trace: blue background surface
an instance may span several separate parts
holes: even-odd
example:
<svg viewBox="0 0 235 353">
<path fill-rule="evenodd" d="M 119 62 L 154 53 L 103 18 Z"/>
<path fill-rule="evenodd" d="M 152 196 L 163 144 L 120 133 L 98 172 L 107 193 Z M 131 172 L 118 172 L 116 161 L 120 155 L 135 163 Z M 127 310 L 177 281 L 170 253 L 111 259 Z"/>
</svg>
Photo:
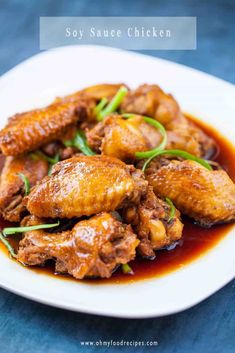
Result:
<svg viewBox="0 0 235 353">
<path fill-rule="evenodd" d="M 182 313 L 162 318 L 141 320 L 126 320 L 106 318 L 68 312 L 38 304 L 19 297 L 4 290 L 0 290 L 0 352 L 30 353 L 47 352 L 51 353 L 106 350 L 106 348 L 89 347 L 85 349 L 81 347 L 80 340 L 122 340 L 155 340 L 159 341 L 159 346 L 154 348 L 143 347 L 139 348 L 121 348 L 125 351 L 158 351 L 164 353 L 200 353 L 204 352 L 223 353 L 235 352 L 235 280 L 227 286 L 199 305 Z M 177 51 L 149 52 L 149 54 L 185 64 L 207 72 L 234 83 L 235 79 L 234 65 L 235 61 L 235 0 L 193 1 L 171 1 L 137 0 L 113 1 L 109 0 L 101 1 L 94 0 L 66 1 L 19 1 L 9 1 L 0 0 L 0 21 L 1 25 L 0 36 L 0 75 L 23 60 L 39 51 L 39 16 L 116 16 L 197 16 L 198 22 L 198 51 Z M 108 348 L 111 353 L 117 348 Z M 148 292 L 145 299 L 148 300 Z"/>
</svg>

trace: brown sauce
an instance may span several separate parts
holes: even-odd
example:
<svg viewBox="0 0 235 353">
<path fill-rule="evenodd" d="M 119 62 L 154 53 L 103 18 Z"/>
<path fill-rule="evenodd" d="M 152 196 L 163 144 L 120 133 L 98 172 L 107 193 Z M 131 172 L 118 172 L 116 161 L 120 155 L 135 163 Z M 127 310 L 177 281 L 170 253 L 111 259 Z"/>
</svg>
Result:
<svg viewBox="0 0 235 353">
<path fill-rule="evenodd" d="M 203 255 L 217 244 L 230 230 L 234 225 L 232 224 L 218 225 L 208 229 L 202 228 L 192 222 L 192 221 L 185 217 L 183 220 L 184 225 L 183 237 L 179 245 L 172 250 L 161 250 L 156 253 L 156 258 L 151 261 L 138 258 L 131 262 L 130 265 L 134 271 L 134 275 L 124 275 L 121 270 L 117 270 L 110 279 L 94 280 L 95 279 L 85 281 L 90 284 L 117 283 L 123 283 L 146 279 L 153 277 L 161 276 L 181 268 Z M 188 115 L 186 116 L 192 120 L 210 136 L 216 141 L 219 147 L 219 151 L 215 161 L 219 163 L 228 173 L 231 178 L 235 181 L 235 150 L 232 144 L 211 127 Z M 28 269 L 35 271 L 40 274 L 54 275 L 54 265 L 51 263 L 44 267 Z M 17 247 L 18 243 L 18 237 L 16 236 L 11 238 L 11 242 L 14 247 Z M 9 222 L 6 222 L 0 219 L 0 229 L 9 226 Z M 71 276 L 55 275 L 63 279 L 74 280 Z M 0 242 L 0 248 L 7 254 L 5 247 Z"/>
</svg>

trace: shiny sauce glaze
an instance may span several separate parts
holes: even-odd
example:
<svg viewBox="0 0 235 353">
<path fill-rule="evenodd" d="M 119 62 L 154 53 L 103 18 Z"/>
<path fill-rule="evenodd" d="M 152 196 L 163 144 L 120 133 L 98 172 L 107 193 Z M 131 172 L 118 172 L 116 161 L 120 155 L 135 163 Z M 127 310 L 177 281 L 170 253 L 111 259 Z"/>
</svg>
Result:
<svg viewBox="0 0 235 353">
<path fill-rule="evenodd" d="M 90 279 L 84 281 L 90 284 L 115 283 L 124 283 L 156 277 L 164 275 L 181 268 L 203 255 L 217 244 L 234 226 L 233 224 L 216 225 L 208 229 L 200 227 L 187 217 L 183 217 L 184 229 L 182 238 L 178 245 L 173 250 L 165 250 L 157 251 L 155 260 L 145 260 L 138 257 L 130 263 L 133 273 L 132 275 L 123 274 L 119 268 L 110 279 Z M 226 170 L 231 178 L 235 181 L 235 151 L 233 145 L 211 127 L 188 115 L 186 116 L 192 120 L 210 136 L 213 137 L 219 147 L 217 155 L 214 159 L 217 162 Z M 53 262 L 49 262 L 45 267 L 28 267 L 29 270 L 35 271 L 39 274 L 55 275 Z M 19 241 L 19 234 L 10 238 L 11 244 L 17 249 Z M 56 276 L 64 280 L 76 280 L 69 276 L 56 274 Z M 6 222 L 0 219 L 0 229 L 10 225 L 9 222 Z M 0 242 L 0 248 L 7 255 L 5 247 Z"/>
</svg>

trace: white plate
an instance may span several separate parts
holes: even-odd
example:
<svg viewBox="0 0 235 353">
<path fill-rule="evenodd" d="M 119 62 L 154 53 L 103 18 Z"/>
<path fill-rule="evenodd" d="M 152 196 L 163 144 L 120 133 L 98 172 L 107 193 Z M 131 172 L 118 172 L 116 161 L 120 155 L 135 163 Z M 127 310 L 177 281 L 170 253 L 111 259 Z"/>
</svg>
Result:
<svg viewBox="0 0 235 353">
<path fill-rule="evenodd" d="M 235 99 L 235 90 L 232 85 L 223 81 L 203 73 L 174 63 L 129 52 L 97 46 L 74 46 L 56 49 L 37 55 L 21 64 L 3 76 L 0 80 L 0 127 L 5 125 L 7 117 L 14 113 L 26 110 L 49 103 L 55 96 L 65 94 L 96 83 L 105 82 L 124 82 L 133 87 L 145 82 L 150 83 L 157 83 L 167 91 L 173 93 L 180 103 L 184 111 L 191 113 L 219 129 L 231 142 L 235 135 L 234 121 L 235 113 L 234 103 Z M 142 318 L 158 316 L 179 312 L 198 303 L 219 289 L 235 277 L 235 228 L 213 249 L 199 259 L 179 270 L 166 276 L 133 283 L 116 285 L 112 284 L 96 285 L 73 281 L 64 281 L 55 277 L 39 274 L 24 268 L 0 253 L 0 285 L 8 290 L 37 301 L 59 307 L 77 311 L 117 317 L 136 318 Z"/>
</svg>

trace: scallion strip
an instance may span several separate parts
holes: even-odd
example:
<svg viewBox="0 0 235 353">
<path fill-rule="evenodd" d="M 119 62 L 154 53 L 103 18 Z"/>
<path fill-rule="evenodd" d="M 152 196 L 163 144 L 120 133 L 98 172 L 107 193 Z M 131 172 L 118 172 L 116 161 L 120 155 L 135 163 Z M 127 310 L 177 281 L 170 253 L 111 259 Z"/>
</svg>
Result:
<svg viewBox="0 0 235 353">
<path fill-rule="evenodd" d="M 166 147 L 167 141 L 167 134 L 165 129 L 163 125 L 154 119 L 151 118 L 146 116 L 143 116 L 144 121 L 153 126 L 159 131 L 163 138 L 161 142 L 158 146 L 151 150 L 142 152 L 136 152 L 135 154 L 138 159 L 142 159 L 149 158 L 155 153 L 160 150 L 162 150 Z M 136 116 L 136 115 L 132 113 L 133 114 L 122 114 L 122 117 L 127 118 L 132 118 Z"/>
<path fill-rule="evenodd" d="M 80 131 L 78 131 L 74 139 L 74 146 L 76 147 L 86 155 L 89 156 L 95 155 L 95 153 L 91 150 L 86 141 L 86 139 L 84 133 Z"/>
<path fill-rule="evenodd" d="M 43 159 L 47 161 L 51 164 L 53 165 L 59 162 L 59 154 L 57 153 L 54 157 L 50 157 L 45 154 L 41 151 L 38 151 L 34 153 Z"/>
<path fill-rule="evenodd" d="M 125 86 L 121 86 L 117 93 L 116 94 L 109 103 L 103 110 L 101 110 L 97 117 L 98 122 L 99 121 L 102 121 L 105 117 L 113 112 L 115 112 L 120 105 L 122 101 L 126 94 L 127 94 L 128 90 Z"/>
<path fill-rule="evenodd" d="M 106 98 L 102 98 L 98 104 L 96 106 L 94 110 L 95 115 L 98 116 L 99 114 L 108 102 L 108 99 Z"/>
<path fill-rule="evenodd" d="M 40 160 L 40 156 L 36 153 L 38 152 L 32 152 L 31 151 L 30 156 L 34 161 L 36 161 Z"/>
<path fill-rule="evenodd" d="M 169 222 L 174 218 L 176 209 L 173 203 L 170 198 L 166 197 L 165 200 L 170 207 L 170 212 L 168 222 Z"/>
<path fill-rule="evenodd" d="M 26 176 L 22 173 L 18 173 L 16 174 L 20 177 L 24 184 L 25 194 L 26 197 L 29 194 L 30 190 L 30 183 L 28 177 Z"/>
<path fill-rule="evenodd" d="M 3 235 L 6 236 L 11 235 L 17 233 L 22 233 L 30 231 L 45 229 L 47 229 L 59 226 L 60 222 L 58 221 L 57 223 L 51 224 L 44 224 L 32 226 L 20 227 L 14 227 L 4 228 L 3 231 Z"/>
<path fill-rule="evenodd" d="M 51 162 L 49 166 L 48 172 L 48 176 L 50 176 L 52 171 L 53 166 L 59 162 L 60 158 L 60 156 L 58 152 L 54 157 L 53 159 L 51 157 Z M 53 164 L 52 162 L 53 161 Z"/>
<path fill-rule="evenodd" d="M 3 236 L 1 232 L 0 233 L 0 241 L 5 245 L 8 250 L 10 254 L 13 258 L 17 258 L 15 257 L 17 256 L 13 248 L 7 239 Z"/>
<path fill-rule="evenodd" d="M 63 142 L 65 146 L 69 147 L 75 147 L 85 154 L 83 155 L 91 156 L 96 154 L 91 150 L 86 141 L 85 134 L 84 135 L 83 131 L 77 131 L 76 135 L 75 136 L 72 140 L 65 141 Z"/>
<path fill-rule="evenodd" d="M 50 157 L 43 153 L 43 152 L 39 150 L 31 154 L 31 157 L 35 160 L 42 159 L 50 163 L 48 171 L 48 175 L 50 176 L 51 175 L 52 167 L 59 162 L 60 158 L 60 156 L 58 152 L 54 157 Z"/>
<path fill-rule="evenodd" d="M 51 176 L 53 165 L 54 167 L 54 164 L 50 164 L 48 170 L 48 176 Z"/>
<path fill-rule="evenodd" d="M 122 266 L 122 270 L 124 274 L 133 274 L 133 271 L 131 267 L 127 264 L 123 264 Z"/>
<path fill-rule="evenodd" d="M 196 162 L 200 164 L 210 171 L 213 170 L 213 169 L 209 163 L 205 160 L 195 156 L 185 151 L 181 150 L 160 150 L 155 153 L 152 154 L 149 159 L 147 159 L 142 168 L 143 172 L 152 159 L 160 155 L 171 155 L 183 158 L 187 160 L 191 160 Z"/>
</svg>

